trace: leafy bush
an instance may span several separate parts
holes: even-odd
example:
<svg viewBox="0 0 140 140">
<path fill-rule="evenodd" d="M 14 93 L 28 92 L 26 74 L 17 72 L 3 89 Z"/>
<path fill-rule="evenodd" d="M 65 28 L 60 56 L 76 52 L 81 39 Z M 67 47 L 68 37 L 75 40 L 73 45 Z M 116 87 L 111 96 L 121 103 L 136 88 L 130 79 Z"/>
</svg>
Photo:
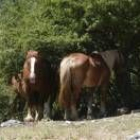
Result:
<svg viewBox="0 0 140 140">
<path fill-rule="evenodd" d="M 73 52 L 84 52 L 88 54 L 96 50 L 101 51 L 109 49 L 118 49 L 122 51 L 126 57 L 129 73 L 136 76 L 132 76 L 132 81 L 135 81 L 135 86 L 132 85 L 135 91 L 139 91 L 140 87 L 140 83 L 139 79 L 140 73 L 140 44 L 139 40 L 140 34 L 140 2 L 137 0 L 92 0 L 50 0 L 52 1 L 44 0 L 31 0 L 27 1 L 23 0 L 0 0 L 0 22 L 1 20 L 0 29 L 0 79 L 2 79 L 0 94 L 0 96 L 5 96 L 5 88 L 11 76 L 12 75 L 18 72 L 22 69 L 25 53 L 28 49 L 33 49 L 42 51 L 45 55 L 51 62 L 55 64 L 59 64 L 60 60 L 67 54 Z"/>
</svg>

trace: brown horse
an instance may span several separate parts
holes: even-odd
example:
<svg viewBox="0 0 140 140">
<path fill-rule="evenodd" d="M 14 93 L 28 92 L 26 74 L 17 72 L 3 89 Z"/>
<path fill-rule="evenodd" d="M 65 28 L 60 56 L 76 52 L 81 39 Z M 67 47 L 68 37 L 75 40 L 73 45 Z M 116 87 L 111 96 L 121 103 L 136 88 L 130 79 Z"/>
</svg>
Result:
<svg viewBox="0 0 140 140">
<path fill-rule="evenodd" d="M 12 77 L 11 82 L 10 82 L 15 93 L 16 91 L 17 94 L 18 95 L 22 96 L 21 92 L 22 94 L 22 75 L 23 74 L 19 73 L 13 76 Z"/>
<path fill-rule="evenodd" d="M 101 93 L 101 112 L 105 114 L 106 94 L 106 90 L 108 86 L 110 77 L 110 71 L 100 54 L 95 54 L 95 53 L 90 56 L 87 55 L 82 53 L 73 53 L 63 58 L 60 64 L 60 85 L 59 102 L 62 107 L 64 107 L 65 111 L 65 119 L 73 119 L 73 120 L 77 119 L 78 115 L 76 107 L 80 97 L 82 87 L 92 87 L 96 90 L 96 87 L 100 87 Z M 92 99 L 92 95 L 87 95 L 90 96 L 88 100 L 88 111 L 86 115 L 91 116 Z"/>
<path fill-rule="evenodd" d="M 22 88 L 22 73 L 19 73 L 13 76 L 12 77 L 11 82 L 10 80 L 10 84 L 12 87 L 12 91 L 13 89 L 14 93 L 16 93 L 14 101 L 12 105 L 12 114 L 18 111 L 20 113 L 22 113 L 25 106 L 25 99 Z"/>
<path fill-rule="evenodd" d="M 43 116 L 44 104 L 48 100 L 52 93 L 52 75 L 51 64 L 37 51 L 28 51 L 26 57 L 23 67 L 23 83 L 22 87 L 24 95 L 25 96 L 27 101 L 28 111 L 25 121 L 29 121 L 38 120 L 42 119 Z M 33 112 L 35 113 L 32 113 Z"/>
</svg>

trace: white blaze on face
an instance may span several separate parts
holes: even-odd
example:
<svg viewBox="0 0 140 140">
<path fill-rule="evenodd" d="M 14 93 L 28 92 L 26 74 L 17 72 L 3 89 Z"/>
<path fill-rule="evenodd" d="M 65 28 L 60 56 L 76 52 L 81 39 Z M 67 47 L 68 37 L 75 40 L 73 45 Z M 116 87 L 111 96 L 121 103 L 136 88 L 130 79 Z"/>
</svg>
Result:
<svg viewBox="0 0 140 140">
<path fill-rule="evenodd" d="M 36 58 L 35 57 L 31 57 L 30 60 L 30 81 L 31 83 L 35 83 L 35 66 Z"/>
</svg>

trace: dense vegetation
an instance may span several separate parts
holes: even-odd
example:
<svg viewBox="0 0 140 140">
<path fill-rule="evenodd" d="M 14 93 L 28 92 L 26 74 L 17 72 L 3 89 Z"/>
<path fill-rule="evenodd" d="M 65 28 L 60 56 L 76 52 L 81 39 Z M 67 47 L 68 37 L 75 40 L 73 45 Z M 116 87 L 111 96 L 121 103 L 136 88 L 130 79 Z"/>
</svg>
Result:
<svg viewBox="0 0 140 140">
<path fill-rule="evenodd" d="M 22 68 L 25 52 L 30 49 L 40 50 L 46 53 L 46 58 L 53 63 L 59 64 L 59 62 L 63 56 L 71 52 L 84 52 L 88 54 L 95 50 L 100 51 L 111 49 L 117 49 L 121 50 L 124 54 L 126 58 L 128 67 L 128 72 L 130 75 L 131 80 L 132 92 L 134 96 L 134 103 L 140 103 L 140 94 L 139 96 L 140 88 L 140 40 L 139 42 L 140 34 L 140 0 L 71 0 L 31 0 L 27 1 L 23 0 L 0 0 L 0 120 L 4 118 L 6 114 L 10 104 L 11 98 L 9 98 L 11 90 L 8 85 L 8 82 L 11 76 L 12 75 L 20 71 Z M 112 92 L 117 90 L 114 89 Z"/>
</svg>

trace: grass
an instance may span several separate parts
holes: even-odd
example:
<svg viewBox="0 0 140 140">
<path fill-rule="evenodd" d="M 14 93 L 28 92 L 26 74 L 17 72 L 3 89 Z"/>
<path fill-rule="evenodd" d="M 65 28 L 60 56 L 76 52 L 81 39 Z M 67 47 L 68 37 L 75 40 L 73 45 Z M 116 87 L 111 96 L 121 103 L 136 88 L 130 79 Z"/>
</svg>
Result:
<svg viewBox="0 0 140 140">
<path fill-rule="evenodd" d="M 104 118 L 102 119 L 87 121 L 66 122 L 64 121 L 50 121 L 42 120 L 41 122 L 28 124 L 14 127 L 8 127 L 0 128 L 0 140 L 126 140 L 128 136 L 132 135 L 138 131 L 140 130 L 140 113 L 136 113 L 138 114 L 133 114 L 125 115 L 117 117 Z"/>
</svg>

